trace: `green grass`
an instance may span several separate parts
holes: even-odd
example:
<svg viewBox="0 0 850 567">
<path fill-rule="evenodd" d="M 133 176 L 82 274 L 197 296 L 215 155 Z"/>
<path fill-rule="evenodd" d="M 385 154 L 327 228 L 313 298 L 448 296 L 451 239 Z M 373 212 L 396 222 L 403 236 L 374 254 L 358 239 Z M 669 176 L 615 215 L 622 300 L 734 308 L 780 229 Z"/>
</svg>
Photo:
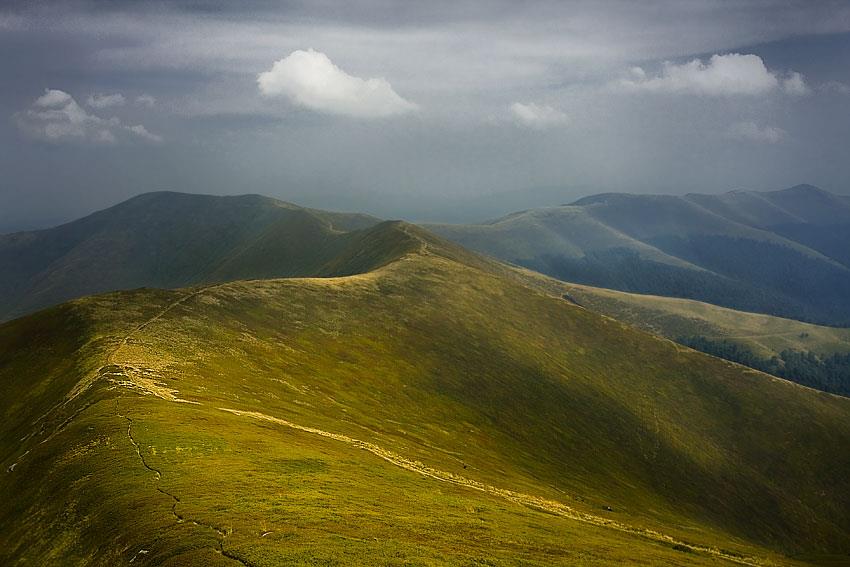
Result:
<svg viewBox="0 0 850 567">
<path fill-rule="evenodd" d="M 762 357 L 777 356 L 782 350 L 810 351 L 824 355 L 850 352 L 850 329 L 821 326 L 783 318 L 734 310 L 698 301 L 650 295 L 634 294 L 601 288 L 564 283 L 565 292 L 583 306 L 670 339 L 689 336 L 704 336 L 713 340 L 729 340 L 745 347 Z"/>
<path fill-rule="evenodd" d="M 347 257 L 382 267 L 350 277 L 233 282 L 199 290 L 121 292 L 84 299 L 0 326 L 0 380 L 13 386 L 3 400 L 2 469 L 0 492 L 9 497 L 0 514 L 0 560 L 6 564 L 74 563 L 100 565 L 123 563 L 194 565 L 384 564 L 391 565 L 716 564 L 738 557 L 790 565 L 800 553 L 809 559 L 850 554 L 850 400 L 811 391 L 687 350 L 565 302 L 546 282 L 473 256 L 403 223 L 385 223 L 371 232 L 369 248 L 352 249 Z"/>
</svg>

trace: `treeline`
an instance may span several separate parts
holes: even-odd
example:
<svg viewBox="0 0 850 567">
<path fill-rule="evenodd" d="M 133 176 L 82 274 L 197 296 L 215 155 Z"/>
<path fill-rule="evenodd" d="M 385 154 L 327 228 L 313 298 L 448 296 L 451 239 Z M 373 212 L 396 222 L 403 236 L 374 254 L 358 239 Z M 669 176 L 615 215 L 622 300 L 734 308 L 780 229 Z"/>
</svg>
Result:
<svg viewBox="0 0 850 567">
<path fill-rule="evenodd" d="M 761 357 L 742 345 L 726 340 L 714 340 L 701 336 L 680 337 L 677 342 L 705 353 L 734 362 L 820 390 L 850 397 L 850 354 L 835 354 L 828 356 L 821 356 L 809 351 L 784 350 L 777 356 L 769 358 Z"/>
<path fill-rule="evenodd" d="M 850 223 L 818 225 L 807 223 L 791 223 L 787 224 L 776 225 L 769 227 L 771 231 L 803 244 L 818 251 L 850 268 L 850 248 L 847 244 L 850 240 Z"/>
</svg>

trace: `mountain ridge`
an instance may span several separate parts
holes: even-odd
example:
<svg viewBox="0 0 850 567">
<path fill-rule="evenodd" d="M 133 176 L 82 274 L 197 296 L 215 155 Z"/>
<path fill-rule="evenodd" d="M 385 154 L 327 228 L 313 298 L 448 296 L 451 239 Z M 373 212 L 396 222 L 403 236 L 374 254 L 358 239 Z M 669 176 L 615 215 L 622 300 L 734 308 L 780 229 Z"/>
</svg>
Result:
<svg viewBox="0 0 850 567">
<path fill-rule="evenodd" d="M 363 236 L 363 231 L 381 221 L 365 215 L 334 213 L 305 208 L 257 195 L 218 197 L 170 192 L 156 192 L 141 195 L 115 206 L 52 229 L 0 236 L 0 269 L 5 275 L 0 280 L 0 320 L 91 293 L 138 287 L 177 287 L 230 278 L 274 277 L 320 273 L 336 252 Z"/>
<path fill-rule="evenodd" d="M 717 195 L 638 195 L 610 193 L 582 198 L 570 205 L 523 211 L 477 225 L 424 225 L 431 230 L 475 250 L 567 281 L 628 292 L 654 294 L 705 301 L 731 308 L 832 325 L 850 325 L 850 254 L 847 250 L 845 237 L 850 237 L 850 209 L 845 198 L 805 185 L 781 191 L 759 193 L 738 191 Z"/>
<path fill-rule="evenodd" d="M 792 556 L 849 552 L 846 477 L 850 402 L 709 357 L 636 330 L 563 300 L 546 277 L 521 272 L 478 256 L 404 222 L 376 224 L 369 252 L 371 268 L 351 276 L 271 279 L 217 283 L 181 290 L 136 289 L 86 297 L 0 325 L 0 380 L 20 395 L 4 397 L 0 489 L 13 497 L 0 515 L 0 557 L 34 561 L 73 557 L 85 564 L 107 565 L 141 556 L 152 563 L 214 565 L 237 561 L 256 566 L 307 562 L 452 564 L 474 561 L 508 565 L 520 558 L 533 565 L 644 560 L 650 563 L 796 563 Z"/>
</svg>

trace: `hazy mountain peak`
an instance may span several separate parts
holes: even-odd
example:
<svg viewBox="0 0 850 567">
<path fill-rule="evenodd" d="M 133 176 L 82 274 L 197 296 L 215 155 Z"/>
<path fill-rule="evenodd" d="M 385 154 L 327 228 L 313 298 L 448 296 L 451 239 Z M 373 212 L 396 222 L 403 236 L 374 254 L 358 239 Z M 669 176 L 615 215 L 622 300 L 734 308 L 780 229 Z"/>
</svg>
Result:
<svg viewBox="0 0 850 567">
<path fill-rule="evenodd" d="M 614 202 L 625 199 L 633 198 L 638 196 L 632 194 L 616 192 L 607 192 L 583 197 L 570 204 L 573 206 L 586 206 L 599 203 L 607 203 Z"/>
<path fill-rule="evenodd" d="M 766 193 L 787 194 L 807 195 L 811 194 L 826 195 L 832 196 L 833 194 L 816 186 L 809 184 L 799 184 L 794 186 L 793 186 L 786 189 L 774 191 L 769 191 Z"/>
</svg>

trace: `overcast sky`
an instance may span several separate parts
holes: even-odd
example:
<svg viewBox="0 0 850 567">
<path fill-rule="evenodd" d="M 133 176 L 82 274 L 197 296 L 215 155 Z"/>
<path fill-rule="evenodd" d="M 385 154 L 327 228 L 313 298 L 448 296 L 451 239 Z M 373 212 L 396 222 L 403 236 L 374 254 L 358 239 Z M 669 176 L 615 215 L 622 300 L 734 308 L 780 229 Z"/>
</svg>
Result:
<svg viewBox="0 0 850 567">
<path fill-rule="evenodd" d="M 838 193 L 850 193 L 850 2 L 805 0 L 504 1 L 356 2 L 6 2 L 0 9 L 0 230 L 42 225 L 79 216 L 144 191 L 169 190 L 222 194 L 261 193 L 324 208 L 363 209 L 385 216 L 428 217 L 427 211 L 487 201 L 483 196 L 511 191 L 563 202 L 601 191 L 673 193 L 777 189 L 808 182 Z"/>
</svg>

